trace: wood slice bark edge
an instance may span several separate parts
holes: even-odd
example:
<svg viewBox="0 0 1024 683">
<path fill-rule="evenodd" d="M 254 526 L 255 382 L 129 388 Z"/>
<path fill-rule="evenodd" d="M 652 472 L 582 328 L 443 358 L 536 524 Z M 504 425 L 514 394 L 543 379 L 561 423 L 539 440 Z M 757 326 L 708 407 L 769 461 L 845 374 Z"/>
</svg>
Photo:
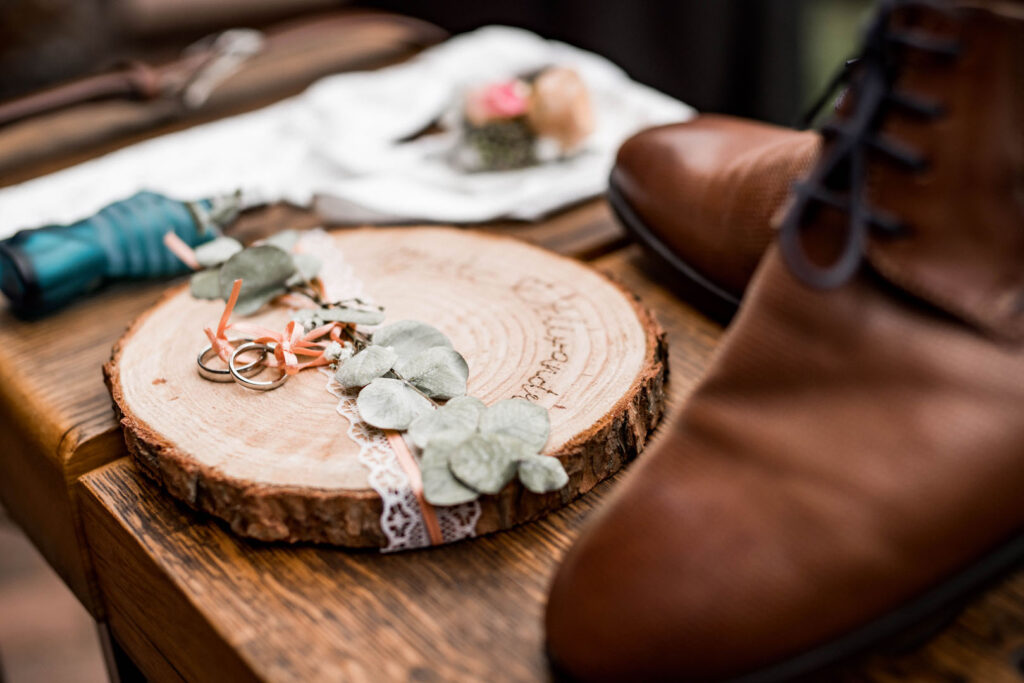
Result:
<svg viewBox="0 0 1024 683">
<path fill-rule="evenodd" d="M 290 486 L 255 484 L 230 477 L 189 457 L 131 413 L 125 402 L 119 375 L 119 362 L 124 346 L 149 315 L 165 300 L 178 294 L 184 287 L 172 288 L 151 309 L 134 321 L 114 346 L 110 360 L 103 366 L 104 378 L 113 400 L 115 413 L 121 425 L 129 453 L 142 472 L 180 500 L 227 523 L 235 533 L 262 541 L 321 543 L 355 548 L 384 547 L 388 541 L 381 527 L 382 500 L 373 489 L 357 491 L 329 491 Z M 627 296 L 645 332 L 646 348 L 642 369 L 627 392 L 602 419 L 549 455 L 558 457 L 569 475 L 569 485 L 554 493 L 539 495 L 526 491 L 516 479 L 496 496 L 480 496 L 481 514 L 476 527 L 477 536 L 504 530 L 539 518 L 568 504 L 617 472 L 638 455 L 664 414 L 668 356 L 665 333 L 652 312 L 621 284 L 603 274 Z"/>
</svg>

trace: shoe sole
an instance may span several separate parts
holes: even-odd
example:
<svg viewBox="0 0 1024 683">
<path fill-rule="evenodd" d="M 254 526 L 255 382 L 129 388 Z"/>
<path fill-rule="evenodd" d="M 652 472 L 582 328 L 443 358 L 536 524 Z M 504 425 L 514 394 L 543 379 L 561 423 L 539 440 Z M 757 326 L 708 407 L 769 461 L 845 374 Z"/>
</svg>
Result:
<svg viewBox="0 0 1024 683">
<path fill-rule="evenodd" d="M 607 198 L 618 220 L 632 237 L 656 257 L 658 261 L 669 269 L 676 279 L 672 284 L 678 287 L 680 296 L 709 316 L 725 324 L 733 318 L 740 304 L 740 299 L 713 282 L 679 256 L 650 229 L 628 202 L 616 184 L 614 172 L 609 180 Z"/>
</svg>

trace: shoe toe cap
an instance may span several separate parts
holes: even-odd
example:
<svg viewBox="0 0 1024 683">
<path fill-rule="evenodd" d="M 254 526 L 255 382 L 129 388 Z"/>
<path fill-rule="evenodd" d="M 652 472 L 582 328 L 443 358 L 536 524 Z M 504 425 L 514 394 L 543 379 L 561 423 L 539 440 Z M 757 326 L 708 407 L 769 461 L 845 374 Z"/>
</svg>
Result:
<svg viewBox="0 0 1024 683">
<path fill-rule="evenodd" d="M 792 182 L 810 167 L 820 145 L 818 135 L 725 116 L 703 115 L 688 122 L 652 128 L 635 135 L 621 146 L 612 175 L 614 188 L 644 224 L 646 230 L 698 272 L 737 295 L 742 293 L 773 235 L 772 218 L 785 197 Z"/>
</svg>

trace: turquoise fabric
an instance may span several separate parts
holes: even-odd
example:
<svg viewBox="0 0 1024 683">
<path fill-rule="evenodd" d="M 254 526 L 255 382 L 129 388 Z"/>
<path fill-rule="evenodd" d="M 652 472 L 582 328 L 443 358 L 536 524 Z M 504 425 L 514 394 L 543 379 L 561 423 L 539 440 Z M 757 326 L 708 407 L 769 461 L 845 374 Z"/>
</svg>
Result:
<svg viewBox="0 0 1024 683">
<path fill-rule="evenodd" d="M 164 234 L 173 230 L 187 245 L 196 246 L 216 236 L 213 230 L 201 230 L 188 204 L 144 190 L 128 199 L 111 204 L 92 217 L 64 226 L 54 225 L 32 230 L 24 230 L 0 243 L 0 283 L 15 312 L 24 316 L 40 315 L 60 307 L 78 297 L 93 291 L 112 279 L 168 277 L 181 274 L 189 270 L 163 244 Z M 193 203 L 206 210 L 212 205 L 208 199 Z"/>
</svg>

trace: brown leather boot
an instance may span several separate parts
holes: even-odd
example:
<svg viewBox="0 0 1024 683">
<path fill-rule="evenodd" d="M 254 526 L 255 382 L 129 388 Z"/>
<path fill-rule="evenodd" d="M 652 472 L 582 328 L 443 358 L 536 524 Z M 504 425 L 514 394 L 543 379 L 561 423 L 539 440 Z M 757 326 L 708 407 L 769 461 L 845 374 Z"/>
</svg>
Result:
<svg viewBox="0 0 1024 683">
<path fill-rule="evenodd" d="M 1024 558 L 1024 91 L 1024 0 L 926 2 L 887 0 L 870 30 L 847 102 L 828 127 L 821 161 L 794 194 L 791 210 L 711 368 L 670 435 L 631 472 L 565 559 L 552 588 L 546 619 L 549 648 L 555 665 L 581 679 L 783 680 L 849 656 L 960 602 Z"/>
<path fill-rule="evenodd" d="M 719 319 L 731 318 L 762 256 L 776 235 L 770 221 L 788 194 L 794 181 L 808 172 L 820 152 L 820 136 L 815 132 L 803 132 L 727 116 L 703 115 L 689 122 L 658 127 L 641 132 L 623 143 L 610 179 L 609 201 L 625 228 L 677 275 L 688 299 Z"/>
</svg>

